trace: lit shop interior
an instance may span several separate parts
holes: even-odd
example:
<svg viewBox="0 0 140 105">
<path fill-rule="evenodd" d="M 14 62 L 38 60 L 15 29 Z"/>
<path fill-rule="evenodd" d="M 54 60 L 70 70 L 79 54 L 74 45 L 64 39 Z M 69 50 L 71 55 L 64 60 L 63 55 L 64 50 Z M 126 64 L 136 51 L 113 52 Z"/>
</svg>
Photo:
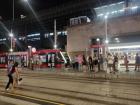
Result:
<svg viewBox="0 0 140 105">
<path fill-rule="evenodd" d="M 120 64 L 123 64 L 124 62 L 124 54 L 127 54 L 129 62 L 129 64 L 134 64 L 135 62 L 135 57 L 137 52 L 140 56 L 140 35 L 138 34 L 132 34 L 134 35 L 130 34 L 132 35 L 122 35 L 115 37 L 111 37 L 113 38 L 108 39 L 108 44 L 105 44 L 104 40 L 105 41 L 103 38 L 96 38 L 92 39 L 91 44 L 90 50 L 94 57 L 95 54 L 95 56 L 99 54 L 105 54 L 105 50 L 106 48 L 107 46 L 107 50 L 106 51 L 112 54 L 113 55 L 117 54 L 118 55 Z"/>
</svg>

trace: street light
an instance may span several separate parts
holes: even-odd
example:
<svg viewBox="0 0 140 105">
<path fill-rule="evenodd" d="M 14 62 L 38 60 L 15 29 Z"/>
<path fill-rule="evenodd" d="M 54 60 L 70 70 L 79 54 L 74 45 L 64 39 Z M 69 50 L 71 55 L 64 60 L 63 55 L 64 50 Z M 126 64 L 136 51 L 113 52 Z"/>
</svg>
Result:
<svg viewBox="0 0 140 105">
<path fill-rule="evenodd" d="M 105 43 L 108 44 L 109 42 L 108 38 L 107 40 L 106 38 Z"/>
<path fill-rule="evenodd" d="M 31 60 L 32 50 L 32 46 L 28 46 L 28 53 L 29 57 L 28 55 L 29 62 L 28 63 L 28 67 L 31 68 Z"/>
<path fill-rule="evenodd" d="M 57 38 L 56 25 L 56 20 L 54 20 L 54 49 L 57 49 Z"/>
<path fill-rule="evenodd" d="M 100 38 L 97 38 L 96 40 L 98 44 L 98 48 L 97 46 L 98 50 L 98 71 L 100 71 Z"/>
<path fill-rule="evenodd" d="M 101 40 L 98 38 L 95 40 L 98 42 Z"/>
<path fill-rule="evenodd" d="M 32 50 L 32 46 L 28 46 L 29 52 L 29 59 L 31 56 Z"/>
<path fill-rule="evenodd" d="M 9 33 L 9 37 L 11 38 L 11 45 L 10 52 L 13 52 L 13 45 L 12 45 L 14 34 L 12 33 L 14 24 L 15 16 L 15 0 L 13 0 L 12 7 L 12 13 L 13 17 L 12 15 L 12 20 L 11 33 Z M 24 0 L 26 2 L 29 0 Z"/>
<path fill-rule="evenodd" d="M 55 43 L 54 48 L 55 49 L 57 49 L 57 45 Z"/>
<path fill-rule="evenodd" d="M 12 52 L 13 52 L 13 49 L 11 47 L 9 51 Z"/>
<path fill-rule="evenodd" d="M 105 43 L 108 44 L 109 40 L 108 42 L 108 15 L 106 15 L 104 16 L 105 22 L 105 32 L 106 38 L 104 39 L 106 39 Z"/>
<path fill-rule="evenodd" d="M 12 37 L 14 36 L 13 33 L 9 33 L 9 36 Z"/>
<path fill-rule="evenodd" d="M 107 55 L 108 47 L 109 40 L 108 39 L 108 15 L 107 13 L 104 17 L 105 21 L 105 57 Z"/>
<path fill-rule="evenodd" d="M 9 36 L 11 39 L 11 43 L 10 52 L 13 52 L 13 47 L 12 42 L 13 44 L 13 38 L 14 36 L 12 32 L 10 34 L 9 32 Z"/>
<path fill-rule="evenodd" d="M 13 44 L 12 46 L 14 34 L 12 33 L 13 29 L 12 29 L 14 24 L 14 20 L 15 16 L 14 18 L 15 6 L 15 0 L 13 0 L 12 7 L 13 8 L 12 11 L 13 9 L 12 13 L 13 15 L 12 20 L 11 33 L 9 33 L 9 36 L 11 40 L 11 43 L 10 52 L 13 52 Z"/>
</svg>

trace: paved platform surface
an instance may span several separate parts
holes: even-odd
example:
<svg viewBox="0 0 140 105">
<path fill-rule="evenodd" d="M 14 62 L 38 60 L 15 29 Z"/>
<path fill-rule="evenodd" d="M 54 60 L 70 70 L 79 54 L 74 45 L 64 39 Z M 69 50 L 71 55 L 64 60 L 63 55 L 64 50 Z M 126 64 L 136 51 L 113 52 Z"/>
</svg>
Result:
<svg viewBox="0 0 140 105">
<path fill-rule="evenodd" d="M 140 73 L 135 71 L 131 70 L 128 72 L 122 71 L 118 73 L 119 77 L 118 79 L 117 74 L 110 76 L 110 74 L 109 73 L 108 78 L 105 78 L 105 72 L 102 72 L 96 73 L 95 77 L 88 72 L 84 73 L 81 71 L 79 72 L 71 70 L 51 69 L 40 69 L 42 70 L 37 69 L 34 71 L 28 69 L 24 69 L 22 70 L 21 71 L 21 76 L 23 79 L 22 84 L 17 86 L 17 88 L 13 91 L 9 90 L 8 92 L 5 92 L 4 88 L 6 84 L 7 80 L 5 70 L 1 70 L 0 73 L 0 105 L 140 105 L 140 84 L 139 79 Z"/>
<path fill-rule="evenodd" d="M 102 71 L 98 72 L 99 71 L 95 72 L 91 72 L 88 70 L 87 69 L 85 73 L 85 70 L 81 70 L 77 71 L 79 70 L 74 70 L 70 68 L 68 69 L 69 68 L 61 69 L 57 69 L 53 68 L 49 69 L 43 68 L 45 69 L 40 69 L 36 68 L 35 70 L 27 69 L 28 68 L 23 69 L 23 73 L 24 71 L 28 72 L 32 72 L 33 71 L 37 73 L 40 73 L 54 75 L 52 74 L 57 75 L 66 75 L 70 76 L 85 77 L 90 77 L 97 78 L 112 79 L 110 78 L 114 79 L 112 78 L 125 79 L 140 79 L 140 71 L 136 71 L 135 72 L 134 67 L 129 68 L 129 71 L 127 71 L 123 68 L 125 67 L 123 67 L 114 74 L 106 73 L 106 71 Z"/>
</svg>

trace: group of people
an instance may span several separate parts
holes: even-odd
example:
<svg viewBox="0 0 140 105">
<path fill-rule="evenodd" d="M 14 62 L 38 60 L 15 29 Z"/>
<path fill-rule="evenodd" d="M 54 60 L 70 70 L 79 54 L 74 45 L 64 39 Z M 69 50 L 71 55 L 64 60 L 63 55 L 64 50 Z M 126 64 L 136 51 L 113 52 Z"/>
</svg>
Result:
<svg viewBox="0 0 140 105">
<path fill-rule="evenodd" d="M 115 54 L 113 58 L 111 54 L 108 54 L 108 65 L 111 69 L 112 67 L 114 71 L 117 70 L 119 61 L 119 58 L 117 54 L 116 55 Z M 134 64 L 131 65 L 134 65 L 135 67 L 135 71 L 140 71 L 140 57 L 138 53 L 137 52 L 135 56 L 135 60 Z M 129 64 L 131 64 L 130 62 L 131 58 L 130 60 L 129 57 L 125 52 L 123 59 L 124 60 L 123 63 L 125 67 L 125 70 L 128 71 L 129 71 Z"/>
<path fill-rule="evenodd" d="M 10 88 L 9 89 L 11 83 L 11 85 L 11 89 L 14 90 L 14 87 L 18 84 L 18 80 L 19 81 L 23 78 L 20 78 L 18 67 L 18 62 L 14 62 L 13 60 L 9 60 L 7 67 L 7 75 L 9 79 L 5 88 L 5 89 L 7 92 Z"/>
<path fill-rule="evenodd" d="M 87 70 L 92 71 L 100 71 L 97 69 L 99 69 L 98 65 L 100 64 L 100 67 L 103 63 L 103 58 L 101 54 L 100 57 L 95 56 L 95 57 L 90 56 L 86 57 L 84 56 L 86 55 L 77 55 L 73 58 L 72 63 L 73 70 L 74 69 L 80 71 L 85 71 L 86 73 Z"/>
<path fill-rule="evenodd" d="M 74 69 L 79 71 L 83 69 L 81 68 L 83 68 L 87 69 L 84 67 L 88 64 L 87 63 L 86 59 L 84 55 L 77 55 L 73 58 L 72 63 L 73 70 Z"/>
<path fill-rule="evenodd" d="M 101 56 L 101 54 L 97 56 L 88 56 L 86 59 L 85 55 L 76 55 L 72 61 L 72 66 L 74 70 L 76 70 L 86 72 L 88 71 L 95 72 L 102 70 L 106 71 L 108 73 L 114 73 L 118 71 L 119 59 L 118 54 L 113 55 L 110 53 L 109 52 L 105 58 L 102 54 Z M 14 90 L 14 87 L 19 83 L 17 82 L 22 80 L 22 78 L 20 78 L 20 76 L 18 68 L 18 62 L 14 62 L 13 60 L 9 60 L 7 67 L 7 75 L 9 79 L 5 88 L 5 90 L 9 90 L 10 83 L 12 86 L 12 90 Z M 135 59 L 135 71 L 140 71 L 140 56 L 137 52 L 136 54 Z M 124 64 L 127 72 L 128 71 L 129 71 L 128 65 L 129 63 L 129 59 L 127 54 L 124 54 L 123 60 L 124 58 Z"/>
<path fill-rule="evenodd" d="M 104 56 L 101 54 L 97 55 L 99 56 L 95 55 L 94 57 L 92 56 L 88 56 L 86 59 L 85 55 L 77 55 L 73 58 L 72 63 L 72 65 L 73 69 L 77 70 L 81 71 L 79 70 L 88 71 L 86 70 L 93 71 L 101 71 L 99 70 L 105 71 L 109 73 L 114 73 L 118 71 L 119 70 L 120 60 L 124 61 L 121 63 L 124 65 L 125 69 L 125 71 L 129 71 L 129 67 L 128 65 L 130 64 L 128 55 L 125 53 L 123 57 L 124 58 L 120 58 L 118 54 L 114 54 L 114 55 L 110 53 L 107 53 L 106 56 Z M 137 52 L 136 54 L 135 59 L 135 71 L 140 71 L 140 56 Z"/>
</svg>

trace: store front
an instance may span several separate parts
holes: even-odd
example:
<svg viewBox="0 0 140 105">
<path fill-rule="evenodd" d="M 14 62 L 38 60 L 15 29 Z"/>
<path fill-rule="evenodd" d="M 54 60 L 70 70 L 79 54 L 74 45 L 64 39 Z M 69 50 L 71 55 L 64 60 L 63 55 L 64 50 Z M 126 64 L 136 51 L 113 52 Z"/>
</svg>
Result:
<svg viewBox="0 0 140 105">
<path fill-rule="evenodd" d="M 123 64 L 124 60 L 123 61 L 124 55 L 125 54 L 127 54 L 129 62 L 129 64 L 134 65 L 135 63 L 135 57 L 137 52 L 140 56 L 140 42 L 134 42 L 132 43 L 127 43 L 113 44 L 109 44 L 108 48 L 110 53 L 114 54 L 112 55 L 118 54 L 118 55 L 120 59 L 121 64 Z"/>
</svg>

